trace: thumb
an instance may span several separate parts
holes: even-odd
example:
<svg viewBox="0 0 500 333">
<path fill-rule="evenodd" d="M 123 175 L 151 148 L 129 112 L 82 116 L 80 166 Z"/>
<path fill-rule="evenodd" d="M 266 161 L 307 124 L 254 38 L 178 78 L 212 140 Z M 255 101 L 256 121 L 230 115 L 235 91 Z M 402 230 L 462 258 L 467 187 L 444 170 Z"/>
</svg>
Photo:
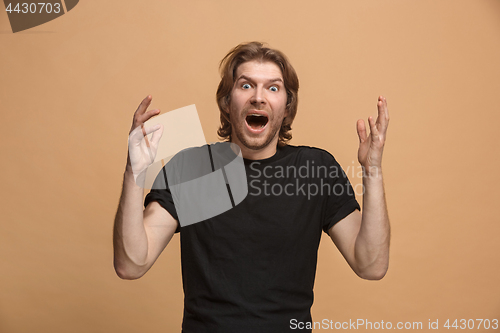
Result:
<svg viewBox="0 0 500 333">
<path fill-rule="evenodd" d="M 360 143 L 360 144 L 366 141 L 367 137 L 366 128 L 364 121 L 361 119 L 360 118 L 357 122 L 357 132 Z"/>
<path fill-rule="evenodd" d="M 162 136 L 164 128 L 162 124 L 156 126 L 158 126 L 158 129 L 154 131 L 151 139 L 151 143 L 156 149 Z"/>
</svg>

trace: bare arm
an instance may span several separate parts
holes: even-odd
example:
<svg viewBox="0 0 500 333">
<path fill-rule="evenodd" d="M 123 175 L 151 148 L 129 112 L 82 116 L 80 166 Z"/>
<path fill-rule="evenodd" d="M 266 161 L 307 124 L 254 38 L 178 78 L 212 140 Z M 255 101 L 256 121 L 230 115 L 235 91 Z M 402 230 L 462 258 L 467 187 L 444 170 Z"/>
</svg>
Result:
<svg viewBox="0 0 500 333">
<path fill-rule="evenodd" d="M 143 210 L 143 180 L 140 174 L 152 161 L 150 152 L 140 148 L 138 139 L 135 146 L 131 138 L 133 133 L 137 133 L 137 129 L 148 119 L 158 114 L 159 110 L 146 111 L 151 101 L 151 95 L 144 99 L 134 115 L 134 119 L 129 140 L 129 154 L 123 180 L 122 192 L 114 223 L 113 235 L 114 257 L 114 268 L 119 277 L 125 279 L 137 279 L 148 271 L 171 239 L 178 225 L 177 221 L 162 207 L 156 202 L 151 203 Z M 161 134 L 162 127 L 145 129 L 146 134 L 156 131 L 148 148 L 152 151 L 154 157 Z"/>
<path fill-rule="evenodd" d="M 120 278 L 127 279 L 136 279 L 141 277 L 149 270 L 163 250 L 169 242 L 174 234 L 178 224 L 176 220 L 162 207 L 156 202 L 151 202 L 143 211 L 143 189 L 135 183 L 133 175 L 129 171 L 125 171 L 122 194 L 115 218 L 113 234 L 114 256 L 114 267 L 117 274 Z"/>
<path fill-rule="evenodd" d="M 383 186 L 382 179 L 365 182 L 365 193 L 363 197 L 363 214 L 356 210 L 345 218 L 334 225 L 329 231 L 330 236 L 348 263 L 356 274 L 364 279 L 375 280 L 383 278 L 387 272 L 389 261 L 390 227 L 383 190 Z"/>
<path fill-rule="evenodd" d="M 370 136 L 367 135 L 363 120 L 358 121 L 357 127 L 360 144 L 358 152 L 358 159 L 364 170 L 363 181 L 364 189 L 362 214 L 356 211 L 334 225 L 329 231 L 330 236 L 356 274 L 365 279 L 381 279 L 387 272 L 389 261 L 390 227 L 385 196 L 381 164 L 383 150 L 389 118 L 386 99 L 380 96 L 377 104 L 378 108 L 378 115 L 376 123 L 371 117 L 369 118 Z"/>
</svg>

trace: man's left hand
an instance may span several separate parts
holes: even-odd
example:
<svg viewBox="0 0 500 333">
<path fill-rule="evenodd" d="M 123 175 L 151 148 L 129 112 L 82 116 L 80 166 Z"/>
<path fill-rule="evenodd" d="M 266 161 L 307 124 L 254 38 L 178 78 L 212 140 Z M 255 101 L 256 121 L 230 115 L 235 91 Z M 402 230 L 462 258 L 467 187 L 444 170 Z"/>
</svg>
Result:
<svg viewBox="0 0 500 333">
<path fill-rule="evenodd" d="M 368 136 L 364 121 L 360 118 L 357 122 L 357 131 L 360 142 L 358 152 L 358 160 L 367 175 L 376 175 L 381 170 L 382 156 L 389 121 L 389 117 L 386 99 L 382 96 L 379 96 L 377 105 L 378 109 L 378 114 L 376 122 L 371 115 L 368 119 L 368 121 L 370 128 L 370 135 Z"/>
</svg>

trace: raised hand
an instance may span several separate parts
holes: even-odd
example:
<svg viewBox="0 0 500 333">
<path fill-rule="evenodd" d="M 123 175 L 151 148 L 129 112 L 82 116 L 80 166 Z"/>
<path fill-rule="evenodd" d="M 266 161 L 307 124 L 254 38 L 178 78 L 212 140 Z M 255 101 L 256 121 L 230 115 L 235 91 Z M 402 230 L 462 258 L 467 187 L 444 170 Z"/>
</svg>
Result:
<svg viewBox="0 0 500 333">
<path fill-rule="evenodd" d="M 154 161 L 156 155 L 159 142 L 163 132 L 163 125 L 157 125 L 150 127 L 145 127 L 144 124 L 146 121 L 160 113 L 159 109 L 146 111 L 152 100 L 152 96 L 148 95 L 141 103 L 134 114 L 132 125 L 129 135 L 128 146 L 129 150 L 128 163 L 127 167 L 131 167 L 136 181 L 140 174 L 144 176 L 147 169 Z M 153 132 L 153 135 L 150 142 L 146 136 Z"/>
<path fill-rule="evenodd" d="M 386 99 L 382 96 L 379 96 L 377 104 L 378 110 L 378 114 L 376 122 L 370 115 L 368 121 L 370 128 L 370 133 L 368 136 L 364 121 L 360 118 L 357 122 L 357 131 L 359 139 L 358 160 L 361 165 L 364 169 L 367 175 L 379 175 L 381 168 L 383 150 L 386 138 L 386 134 L 389 121 L 389 117 Z"/>
</svg>

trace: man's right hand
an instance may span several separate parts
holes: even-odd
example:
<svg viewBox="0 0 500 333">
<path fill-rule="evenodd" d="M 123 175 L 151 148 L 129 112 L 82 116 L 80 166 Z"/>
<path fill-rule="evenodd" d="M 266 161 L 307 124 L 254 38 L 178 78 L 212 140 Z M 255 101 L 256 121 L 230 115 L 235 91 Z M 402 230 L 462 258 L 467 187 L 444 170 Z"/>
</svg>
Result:
<svg viewBox="0 0 500 333">
<path fill-rule="evenodd" d="M 154 160 L 163 130 L 162 126 L 158 125 L 143 129 L 144 123 L 161 112 L 158 109 L 147 111 L 152 99 L 150 95 L 143 100 L 134 114 L 133 121 L 129 136 L 129 153 L 120 200 L 115 218 L 113 233 L 114 267 L 118 276 L 123 279 L 137 279 L 144 275 L 154 263 L 173 236 L 179 224 L 164 207 L 156 201 L 151 202 L 143 209 L 144 186 L 136 176 L 145 174 L 147 169 Z M 153 133 L 151 141 L 146 141 L 146 135 Z"/>
<path fill-rule="evenodd" d="M 129 153 L 127 161 L 127 169 L 130 168 L 134 175 L 134 180 L 138 181 L 137 177 L 141 176 L 140 182 L 143 182 L 146 170 L 154 161 L 157 151 L 159 142 L 163 132 L 163 125 L 157 125 L 150 127 L 145 127 L 144 123 L 151 118 L 159 114 L 161 110 L 157 109 L 146 111 L 152 100 L 152 96 L 148 95 L 141 103 L 134 114 L 133 120 L 129 136 L 128 143 Z M 153 133 L 151 140 L 148 140 L 147 135 L 151 134 Z"/>
</svg>

